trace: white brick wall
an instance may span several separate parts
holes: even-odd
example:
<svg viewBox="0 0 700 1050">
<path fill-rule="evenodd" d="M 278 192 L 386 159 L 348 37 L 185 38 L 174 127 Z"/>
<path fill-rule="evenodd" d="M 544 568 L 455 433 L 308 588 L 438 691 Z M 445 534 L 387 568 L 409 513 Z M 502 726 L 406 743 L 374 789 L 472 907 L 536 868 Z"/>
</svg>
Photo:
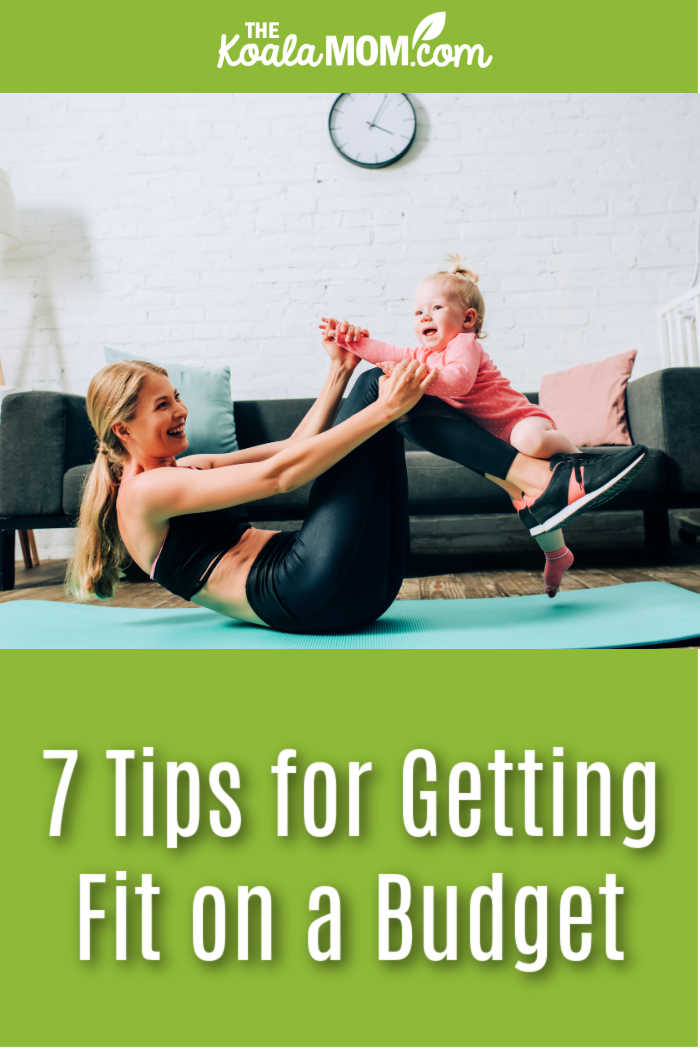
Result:
<svg viewBox="0 0 700 1050">
<path fill-rule="evenodd" d="M 107 343 L 139 354 L 227 362 L 234 372 L 234 397 L 312 395 L 325 371 L 314 325 L 325 311 L 362 321 L 380 338 L 411 341 L 410 305 L 414 284 L 455 249 L 479 272 L 487 307 L 487 350 L 520 388 L 535 388 L 543 372 L 637 346 L 639 374 L 659 367 L 654 309 L 660 302 L 686 288 L 694 265 L 696 204 L 700 179 L 700 101 L 696 95 L 425 95 L 414 98 L 419 118 L 419 136 L 407 158 L 387 170 L 367 171 L 343 162 L 328 142 L 327 119 L 331 95 L 0 95 L 0 166 L 10 173 L 26 237 L 20 246 L 0 255 L 0 356 L 8 383 L 84 392 Z M 63 547 L 41 536 L 46 555 Z"/>
</svg>

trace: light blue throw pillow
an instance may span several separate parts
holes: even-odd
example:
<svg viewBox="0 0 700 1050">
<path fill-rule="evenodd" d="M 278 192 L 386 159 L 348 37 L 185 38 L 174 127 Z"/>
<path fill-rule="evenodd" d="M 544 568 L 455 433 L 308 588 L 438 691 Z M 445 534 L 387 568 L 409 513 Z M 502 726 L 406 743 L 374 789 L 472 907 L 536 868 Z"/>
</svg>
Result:
<svg viewBox="0 0 700 1050">
<path fill-rule="evenodd" d="M 188 445 L 187 451 L 182 455 L 205 453 L 228 453 L 238 449 L 230 386 L 230 371 L 228 367 L 208 368 L 157 359 L 152 361 L 167 370 L 170 381 L 180 393 L 189 413 L 186 426 Z M 135 354 L 105 347 L 105 359 L 107 364 L 134 359 L 144 359 Z"/>
</svg>

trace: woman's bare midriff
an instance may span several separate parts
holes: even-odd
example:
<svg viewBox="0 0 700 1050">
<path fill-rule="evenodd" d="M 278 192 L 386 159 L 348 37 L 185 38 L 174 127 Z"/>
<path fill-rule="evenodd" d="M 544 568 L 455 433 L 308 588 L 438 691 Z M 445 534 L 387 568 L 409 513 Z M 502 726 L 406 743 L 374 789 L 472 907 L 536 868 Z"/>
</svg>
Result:
<svg viewBox="0 0 700 1050">
<path fill-rule="evenodd" d="M 241 537 L 238 543 L 223 556 L 204 586 L 190 599 L 195 603 L 225 615 L 264 626 L 264 622 L 259 618 L 250 606 L 246 596 L 246 582 L 252 565 L 260 551 L 278 530 L 266 530 L 250 527 Z"/>
</svg>

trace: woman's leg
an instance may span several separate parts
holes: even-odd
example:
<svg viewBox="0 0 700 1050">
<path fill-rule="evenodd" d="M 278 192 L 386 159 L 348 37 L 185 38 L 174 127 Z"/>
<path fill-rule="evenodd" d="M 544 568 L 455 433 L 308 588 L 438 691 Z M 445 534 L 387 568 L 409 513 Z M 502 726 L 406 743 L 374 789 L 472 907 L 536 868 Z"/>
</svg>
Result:
<svg viewBox="0 0 700 1050">
<path fill-rule="evenodd" d="M 408 517 L 406 472 L 402 438 L 392 425 L 367 440 L 313 483 L 305 526 L 294 536 L 282 534 L 278 545 L 274 538 L 264 547 L 250 571 L 247 591 L 252 608 L 267 624 L 283 630 L 319 633 L 345 631 L 373 621 L 386 609 L 398 592 L 405 570 L 408 548 Z M 424 397 L 399 426 L 400 431 L 436 454 L 453 459 L 523 496 L 521 516 L 533 534 L 543 532 L 598 500 L 598 490 L 589 486 L 589 478 L 609 491 L 641 464 L 645 451 L 641 446 L 604 457 L 606 463 L 589 464 L 590 456 L 559 457 L 563 462 L 552 463 L 524 456 L 436 398 Z M 338 418 L 346 418 L 376 400 L 381 371 L 376 368 L 359 376 Z M 581 498 L 572 488 L 574 474 L 586 486 L 591 495 Z"/>
<path fill-rule="evenodd" d="M 256 612 L 271 626 L 290 631 L 321 633 L 346 631 L 372 622 L 393 602 L 405 574 L 409 543 L 406 470 L 402 437 L 390 425 L 359 446 L 314 482 L 304 525 L 274 566 L 273 578 L 265 581 L 265 602 L 261 602 L 254 589 L 262 582 L 259 564 L 251 570 L 249 597 Z M 380 370 L 360 374 L 343 406 L 340 418 L 346 418 L 376 400 Z"/>
<path fill-rule="evenodd" d="M 401 436 L 391 425 L 370 438 L 313 483 L 305 522 L 299 534 L 268 544 L 251 570 L 249 596 L 253 609 L 269 625 L 290 631 L 339 632 L 374 621 L 395 598 L 406 570 L 409 537 L 405 456 Z M 506 477 L 517 452 L 437 398 L 424 398 L 408 416 L 409 435 L 441 455 L 456 459 L 474 470 Z M 340 411 L 339 423 L 376 400 L 381 371 L 377 368 L 360 374 Z"/>
<path fill-rule="evenodd" d="M 477 471 L 507 491 L 514 503 L 520 518 L 533 536 L 549 532 L 584 511 L 604 503 L 624 488 L 644 463 L 647 449 L 640 444 L 602 454 L 588 453 L 560 453 L 548 460 L 536 459 L 518 451 L 489 434 L 462 414 L 434 398 L 425 396 L 398 426 L 403 434 L 427 449 Z"/>
<path fill-rule="evenodd" d="M 425 395 L 405 417 L 394 425 L 404 436 L 429 451 L 459 463 L 483 475 L 504 482 L 512 472 L 513 465 L 518 457 L 518 450 L 489 433 L 465 415 L 438 398 Z"/>
<path fill-rule="evenodd" d="M 481 474 L 506 491 L 511 498 L 541 493 L 547 486 L 550 478 L 550 463 L 545 460 L 539 460 L 522 453 L 489 433 L 464 414 L 438 398 L 426 395 L 396 426 L 404 436 L 429 451 L 459 463 Z"/>
</svg>

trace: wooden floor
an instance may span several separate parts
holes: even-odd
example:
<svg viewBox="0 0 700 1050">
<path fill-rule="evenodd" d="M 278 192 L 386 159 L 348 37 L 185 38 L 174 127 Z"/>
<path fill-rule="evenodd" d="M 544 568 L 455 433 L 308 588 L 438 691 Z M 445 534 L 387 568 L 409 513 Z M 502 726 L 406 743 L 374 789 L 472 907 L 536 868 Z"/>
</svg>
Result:
<svg viewBox="0 0 700 1050">
<path fill-rule="evenodd" d="M 534 569 L 494 568 L 487 571 L 456 572 L 410 577 L 404 580 L 398 599 L 442 599 L 496 597 L 537 594 L 542 592 L 542 573 Z M 628 582 L 659 580 L 672 583 L 700 593 L 700 565 L 681 565 L 670 563 L 661 563 L 653 567 L 641 566 L 618 566 L 612 569 L 583 568 L 569 571 L 561 591 L 608 586 Z M 66 561 L 47 561 L 29 571 L 18 563 L 15 590 L 0 592 L 0 602 L 37 599 L 64 602 L 70 601 L 63 588 Z M 136 608 L 188 608 L 190 603 L 167 592 L 156 583 L 122 581 L 111 605 Z"/>
<path fill-rule="evenodd" d="M 471 518 L 463 533 L 450 520 L 416 524 L 413 532 L 411 575 L 403 582 L 399 599 L 442 599 L 513 596 L 542 593 L 542 555 L 522 530 L 509 519 Z M 665 581 L 700 593 L 700 544 L 682 545 L 675 537 L 671 546 L 660 551 L 645 547 L 638 514 L 595 515 L 596 529 L 573 522 L 566 537 L 576 556 L 576 563 L 566 576 L 561 590 L 601 587 L 636 581 Z M 15 590 L 0 593 L 0 602 L 37 599 L 68 602 L 63 586 L 66 561 L 47 561 L 29 571 L 18 564 Z M 153 583 L 122 581 L 113 604 L 137 608 L 182 608 L 189 604 Z M 699 647 L 700 638 L 678 643 L 678 647 Z"/>
</svg>

